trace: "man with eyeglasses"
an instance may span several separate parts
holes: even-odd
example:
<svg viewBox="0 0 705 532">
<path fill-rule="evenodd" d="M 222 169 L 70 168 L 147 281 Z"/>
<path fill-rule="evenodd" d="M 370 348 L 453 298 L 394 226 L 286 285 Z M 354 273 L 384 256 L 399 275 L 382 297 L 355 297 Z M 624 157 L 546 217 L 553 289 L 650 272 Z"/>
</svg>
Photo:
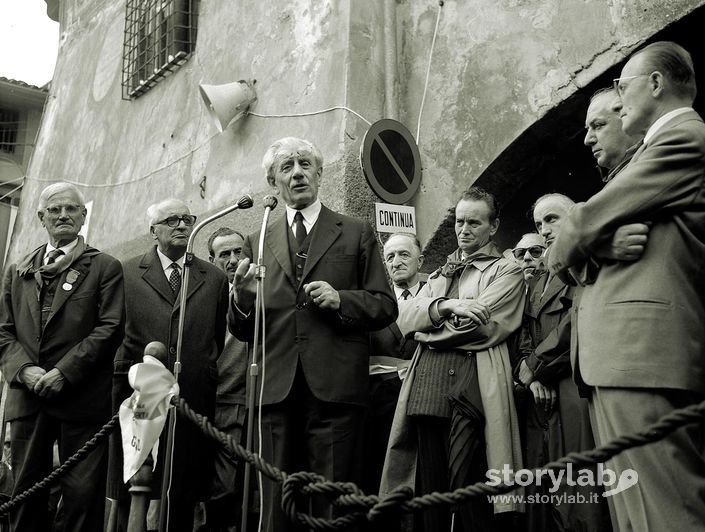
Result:
<svg viewBox="0 0 705 532">
<path fill-rule="evenodd" d="M 626 166 L 600 192 L 570 212 L 548 261 L 551 271 L 564 277 L 570 269 L 595 259 L 595 251 L 623 223 L 653 220 L 648 243 L 639 261 L 603 261 L 593 283 L 583 288 L 577 314 L 577 368 L 583 380 L 592 387 L 590 406 L 598 444 L 640 430 L 672 410 L 705 398 L 705 359 L 703 355 L 705 312 L 705 211 L 705 124 L 692 107 L 696 92 L 695 74 L 691 57 L 681 46 L 671 42 L 656 42 L 635 53 L 626 63 L 619 78 L 615 80 L 620 99 L 617 105 L 625 133 L 644 136 L 644 142 Z M 622 530 L 705 530 L 705 460 L 703 456 L 703 427 L 699 424 L 681 429 L 659 442 L 622 453 L 606 464 L 620 474 L 632 469 L 639 475 L 637 484 L 611 497 L 616 515 L 615 528 Z"/>
<path fill-rule="evenodd" d="M 587 401 L 580 397 L 578 389 L 572 378 L 570 354 L 571 324 L 571 308 L 574 298 L 575 287 L 566 284 L 558 277 L 547 273 L 530 286 L 527 300 L 519 343 L 519 362 L 516 367 L 515 376 L 531 393 L 535 404 L 526 409 L 525 467 L 534 468 L 559 458 L 570 452 L 579 452 L 594 448 Z M 603 498 L 593 486 L 571 486 L 564 483 L 557 494 L 569 501 L 583 497 L 584 503 L 570 504 L 533 503 L 527 505 L 528 531 L 558 532 L 583 529 L 587 532 L 602 532 L 610 529 L 608 510 L 605 502 L 596 502 Z M 553 193 L 537 198 L 533 208 L 533 217 L 536 228 L 543 238 L 549 255 L 553 243 L 560 234 L 566 217 L 574 205 L 573 200 L 563 194 Z M 527 487 L 527 495 L 549 495 L 548 485 Z"/>
<path fill-rule="evenodd" d="M 167 348 L 167 367 L 173 371 L 177 347 L 181 284 L 185 271 L 185 254 L 189 238 L 196 220 L 185 203 L 177 199 L 166 199 L 149 207 L 147 214 L 150 234 L 157 244 L 151 250 L 124 263 L 126 321 L 125 338 L 116 355 L 113 396 L 115 409 L 132 393 L 126 378 L 131 365 L 141 362 L 145 346 L 152 341 L 162 342 Z M 227 311 L 228 281 L 223 271 L 206 261 L 194 257 L 189 269 L 188 295 L 181 349 L 180 395 L 199 413 L 213 420 L 218 376 L 217 361 L 224 347 Z M 171 480 L 169 518 L 169 531 L 192 531 L 195 502 L 207 500 L 213 469 L 212 447 L 193 423 L 177 423 Z M 111 466 L 110 496 L 114 498 L 125 497 L 126 493 L 122 480 L 122 465 L 119 433 L 113 440 L 115 452 L 110 456 L 116 460 Z M 152 497 L 159 498 L 163 461 L 158 461 Z M 163 459 L 166 438 L 161 438 L 159 456 Z"/>
<path fill-rule="evenodd" d="M 537 281 L 547 271 L 543 257 L 546 248 L 542 237 L 537 233 L 525 233 L 521 238 L 514 249 L 511 250 L 512 255 L 517 263 L 520 267 L 527 287 Z"/>
<path fill-rule="evenodd" d="M 0 302 L 0 367 L 9 384 L 5 417 L 11 424 L 11 444 L 12 464 L 15 477 L 14 496 L 28 489 L 51 473 L 54 442 L 58 443 L 59 461 L 63 463 L 95 435 L 110 417 L 110 392 L 113 357 L 123 335 L 124 319 L 123 273 L 120 263 L 114 258 L 88 245 L 79 233 L 86 219 L 85 200 L 77 187 L 68 183 L 54 183 L 40 193 L 37 215 L 48 236 L 48 242 L 34 250 L 17 264 L 8 267 L 5 274 Z M 103 523 L 107 444 L 100 444 L 61 479 L 64 529 L 82 532 L 102 531 Z M 50 530 L 57 516 L 48 513 L 48 489 L 25 501 L 10 513 L 12 530 L 22 532 Z"/>
</svg>

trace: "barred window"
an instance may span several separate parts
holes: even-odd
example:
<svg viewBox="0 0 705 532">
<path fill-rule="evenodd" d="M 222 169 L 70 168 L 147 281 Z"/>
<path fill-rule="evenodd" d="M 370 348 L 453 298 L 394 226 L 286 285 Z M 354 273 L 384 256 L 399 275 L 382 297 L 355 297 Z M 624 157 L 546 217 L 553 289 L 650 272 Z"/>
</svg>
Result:
<svg viewBox="0 0 705 532">
<path fill-rule="evenodd" d="M 129 100 L 138 97 L 150 89 L 185 62 L 195 48 L 197 24 L 197 8 L 198 0 L 127 0 L 123 55 L 122 90 L 123 99 Z"/>
<path fill-rule="evenodd" d="M 0 151 L 8 153 L 15 153 L 15 147 L 17 142 L 17 138 L 19 122 L 19 112 L 0 108 Z"/>
</svg>

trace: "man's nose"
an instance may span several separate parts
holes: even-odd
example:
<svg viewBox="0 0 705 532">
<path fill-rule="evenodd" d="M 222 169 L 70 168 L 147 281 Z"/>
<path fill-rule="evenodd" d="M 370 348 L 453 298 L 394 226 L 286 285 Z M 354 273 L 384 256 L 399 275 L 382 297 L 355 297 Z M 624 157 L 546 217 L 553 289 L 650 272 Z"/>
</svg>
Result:
<svg viewBox="0 0 705 532">
<path fill-rule="evenodd" d="M 302 166 L 297 162 L 294 162 L 294 164 L 292 170 L 292 176 L 297 177 L 301 177 L 304 175 Z"/>
<path fill-rule="evenodd" d="M 584 139 L 584 145 L 589 146 L 593 146 L 596 142 L 596 137 L 594 133 L 591 129 L 588 129 Z"/>
<path fill-rule="evenodd" d="M 531 255 L 529 250 L 527 249 L 524 254 L 523 260 L 525 261 L 523 262 L 531 262 L 533 259 L 532 255 Z"/>
</svg>

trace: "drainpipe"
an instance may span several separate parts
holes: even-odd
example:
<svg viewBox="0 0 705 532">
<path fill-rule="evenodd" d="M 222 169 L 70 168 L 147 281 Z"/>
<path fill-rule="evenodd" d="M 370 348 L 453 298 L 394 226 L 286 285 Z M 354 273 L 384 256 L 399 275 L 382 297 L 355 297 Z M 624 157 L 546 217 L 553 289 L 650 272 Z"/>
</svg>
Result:
<svg viewBox="0 0 705 532">
<path fill-rule="evenodd" d="M 384 92 L 385 100 L 384 104 L 385 118 L 398 120 L 398 100 L 397 96 L 398 92 L 397 67 L 397 36 L 396 13 L 396 0 L 385 0 L 384 7 L 384 66 L 385 70 L 384 79 Z"/>
</svg>

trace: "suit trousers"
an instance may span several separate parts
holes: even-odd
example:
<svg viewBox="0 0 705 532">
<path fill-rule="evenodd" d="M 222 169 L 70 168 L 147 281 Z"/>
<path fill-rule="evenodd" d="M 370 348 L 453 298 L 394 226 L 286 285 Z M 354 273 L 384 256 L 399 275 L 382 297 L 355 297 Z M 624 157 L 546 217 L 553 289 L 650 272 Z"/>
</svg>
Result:
<svg viewBox="0 0 705 532">
<path fill-rule="evenodd" d="M 702 424 L 693 424 L 679 429 L 666 438 L 645 446 L 623 452 L 607 462 L 606 466 L 615 470 L 618 480 L 625 469 L 633 469 L 639 477 L 636 484 L 609 498 L 613 506 L 617 521 L 612 527 L 621 532 L 705 531 L 705 429 Z M 676 390 L 596 387 L 590 401 L 590 412 L 593 422 L 593 430 L 599 446 L 614 438 L 641 430 L 671 411 L 704 399 L 700 394 Z"/>
<path fill-rule="evenodd" d="M 283 402 L 262 406 L 262 455 L 264 459 L 286 472 L 313 471 L 333 481 L 359 481 L 361 446 L 360 432 L 362 428 L 364 408 L 360 406 L 320 401 L 313 395 L 299 366 L 290 392 Z M 305 529 L 290 522 L 281 509 L 281 485 L 263 477 L 264 515 L 265 530 L 269 532 L 299 531 Z M 303 508 L 297 504 L 298 510 L 304 512 L 310 508 L 315 516 L 329 518 L 333 516 L 332 506 L 323 498 L 319 499 L 314 498 L 309 505 L 305 501 Z"/>
<path fill-rule="evenodd" d="M 41 411 L 36 414 L 11 421 L 11 443 L 12 463 L 16 478 L 14 497 L 50 474 L 52 469 L 54 443 L 58 442 L 59 459 L 62 464 L 99 431 L 103 424 L 91 423 L 81 423 L 61 421 Z M 64 530 L 75 532 L 94 532 L 103 529 L 107 459 L 107 442 L 103 442 L 80 461 L 63 477 L 60 484 L 63 500 L 63 514 Z M 16 532 L 36 532 L 50 529 L 55 516 L 48 514 L 48 489 L 26 501 L 11 513 L 12 530 Z"/>
</svg>

